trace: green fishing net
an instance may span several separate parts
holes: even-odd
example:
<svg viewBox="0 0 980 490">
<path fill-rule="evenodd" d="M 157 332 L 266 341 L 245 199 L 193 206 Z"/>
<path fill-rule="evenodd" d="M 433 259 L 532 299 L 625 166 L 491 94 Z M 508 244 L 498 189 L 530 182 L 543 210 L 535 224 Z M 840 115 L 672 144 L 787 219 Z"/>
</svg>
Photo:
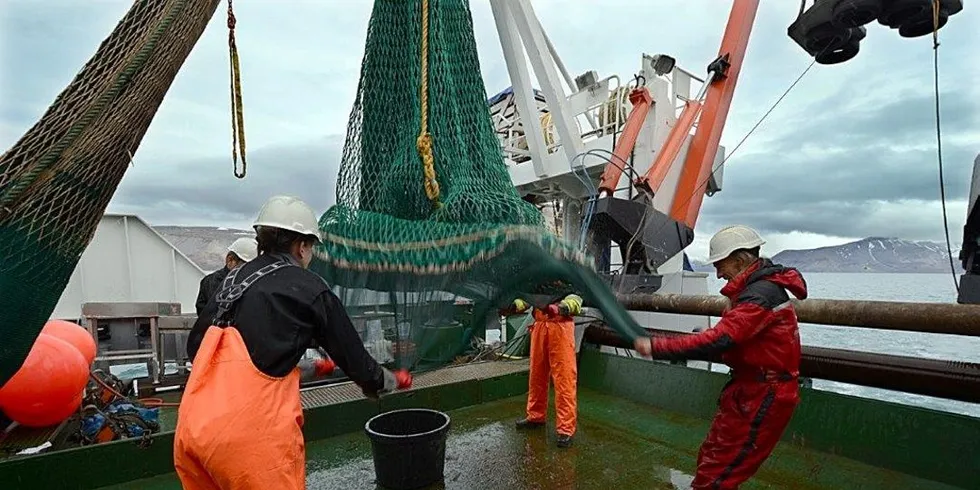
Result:
<svg viewBox="0 0 980 490">
<path fill-rule="evenodd" d="M 491 121 L 476 48 L 470 11 L 467 0 L 376 0 L 369 25 L 358 91 L 350 117 L 337 188 L 337 203 L 320 218 L 324 241 L 311 268 L 336 288 L 364 339 L 377 357 L 398 366 L 422 371 L 448 363 L 469 350 L 472 339 L 499 325 L 498 309 L 516 297 L 561 279 L 603 312 L 609 325 L 631 340 L 641 330 L 593 269 L 593 260 L 546 229 L 540 211 L 518 195 L 508 174 Z M 427 170 L 418 146 L 426 125 L 431 136 L 432 166 Z"/>
<path fill-rule="evenodd" d="M 0 386 L 7 381 L 21 366 L 43 326 L 57 304 L 79 260 L 155 114 L 176 75 L 216 9 L 219 0 L 163 0 L 150 2 L 137 0 L 70 84 L 64 89 L 36 123 L 13 146 L 0 156 Z"/>
<path fill-rule="evenodd" d="M 378 0 L 372 13 L 357 98 L 351 114 L 335 206 L 321 217 L 326 238 L 313 268 L 336 287 L 367 343 L 380 358 L 419 369 L 443 365 L 466 351 L 488 323 L 496 329 L 497 309 L 521 293 L 555 279 L 563 279 L 604 312 L 609 325 L 629 338 L 640 330 L 591 268 L 591 259 L 544 229 L 539 211 L 521 199 L 512 186 L 490 121 L 468 6 L 464 0 L 429 0 L 426 111 L 422 106 L 422 0 Z M 89 61 L 31 129 L 0 157 L 0 340 L 0 385 L 6 382 L 21 365 L 58 300 L 176 74 L 216 10 L 218 0 L 136 1 Z M 423 114 L 427 115 L 433 164 L 425 172 L 417 145 Z"/>
</svg>

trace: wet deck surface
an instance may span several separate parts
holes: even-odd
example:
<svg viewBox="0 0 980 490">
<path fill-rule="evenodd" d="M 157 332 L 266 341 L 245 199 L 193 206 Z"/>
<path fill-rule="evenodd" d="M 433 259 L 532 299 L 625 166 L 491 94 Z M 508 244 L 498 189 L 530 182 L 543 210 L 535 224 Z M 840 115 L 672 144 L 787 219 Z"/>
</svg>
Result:
<svg viewBox="0 0 980 490">
<path fill-rule="evenodd" d="M 432 488 L 463 489 L 601 489 L 618 488 L 687 489 L 694 471 L 696 452 L 708 426 L 708 422 L 664 412 L 650 407 L 582 389 L 579 393 L 579 430 L 573 448 L 563 450 L 555 447 L 553 427 L 525 432 L 514 430 L 513 421 L 523 414 L 524 396 L 450 412 L 453 424 L 447 444 L 445 482 Z M 808 452 L 784 443 L 774 453 L 754 479 L 743 485 L 742 489 L 882 489 L 913 488 L 926 490 L 954 488 L 822 453 Z M 307 487 L 313 489 L 376 489 L 369 439 L 359 432 L 308 444 Z M 106 488 L 160 490 L 181 488 L 176 476 L 172 474 Z"/>
</svg>

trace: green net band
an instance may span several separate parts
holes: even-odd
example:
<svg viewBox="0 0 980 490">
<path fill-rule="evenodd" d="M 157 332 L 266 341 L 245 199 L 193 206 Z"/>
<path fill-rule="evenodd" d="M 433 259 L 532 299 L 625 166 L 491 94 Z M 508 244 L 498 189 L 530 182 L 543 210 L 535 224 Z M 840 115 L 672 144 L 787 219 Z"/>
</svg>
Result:
<svg viewBox="0 0 980 490">
<path fill-rule="evenodd" d="M 385 273 L 403 273 L 426 276 L 438 276 L 472 269 L 482 263 L 506 255 L 506 251 L 514 244 L 523 244 L 547 250 L 552 257 L 588 267 L 592 262 L 589 257 L 567 242 L 561 240 L 540 227 L 518 226 L 471 225 L 467 226 L 433 223 L 418 231 L 415 222 L 407 222 L 380 215 L 368 215 L 362 222 L 347 226 L 324 226 L 324 243 L 317 253 L 317 258 L 346 270 Z M 393 238 L 385 236 L 386 230 L 398 230 Z M 420 231 L 430 238 L 419 240 Z"/>
</svg>

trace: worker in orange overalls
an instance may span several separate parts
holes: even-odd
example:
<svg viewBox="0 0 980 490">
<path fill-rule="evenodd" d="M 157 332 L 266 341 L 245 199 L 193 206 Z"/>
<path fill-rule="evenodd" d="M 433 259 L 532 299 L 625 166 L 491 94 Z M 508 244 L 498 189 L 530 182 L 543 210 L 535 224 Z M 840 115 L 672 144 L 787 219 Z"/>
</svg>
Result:
<svg viewBox="0 0 980 490">
<path fill-rule="evenodd" d="M 263 489 L 296 490 L 305 489 L 305 446 L 302 432 L 303 414 L 299 391 L 301 379 L 325 375 L 332 371 L 334 362 L 370 398 L 378 398 L 379 394 L 412 385 L 411 375 L 404 371 L 393 373 L 379 365 L 366 351 L 341 302 L 320 277 L 307 270 L 312 259 L 313 247 L 320 239 L 318 222 L 312 209 L 296 198 L 275 196 L 264 205 L 255 223 L 259 256 L 229 272 L 217 294 L 208 301 L 189 335 L 187 351 L 192 361 L 192 371 L 180 403 L 174 445 L 175 468 L 185 490 L 254 490 Z M 328 353 L 331 360 L 300 361 L 313 342 Z"/>
<path fill-rule="evenodd" d="M 576 431 L 577 407 L 577 364 L 575 348 L 575 330 L 573 317 L 581 312 L 582 299 L 573 293 L 558 300 L 537 296 L 533 310 L 534 322 L 529 329 L 531 338 L 530 357 L 529 388 L 525 418 L 518 420 L 516 424 L 519 429 L 543 427 L 545 423 L 549 394 L 549 380 L 553 380 L 555 386 L 557 421 L 556 427 L 558 448 L 570 447 Z M 506 312 L 525 313 L 532 305 L 518 297 Z"/>
</svg>

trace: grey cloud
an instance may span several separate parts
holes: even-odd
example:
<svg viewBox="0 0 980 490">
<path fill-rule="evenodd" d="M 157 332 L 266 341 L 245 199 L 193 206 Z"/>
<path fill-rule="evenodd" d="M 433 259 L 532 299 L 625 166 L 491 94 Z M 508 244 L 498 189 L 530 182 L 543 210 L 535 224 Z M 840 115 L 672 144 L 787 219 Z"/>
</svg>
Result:
<svg viewBox="0 0 980 490">
<path fill-rule="evenodd" d="M 800 142 L 829 142 L 828 146 L 842 147 L 863 146 L 882 144 L 889 146 L 935 144 L 935 109 L 933 92 L 924 86 L 916 90 L 904 89 L 889 93 L 885 102 L 880 102 L 861 94 L 841 92 L 808 105 L 783 124 L 791 130 L 781 132 L 782 150 L 791 150 L 799 147 Z M 970 86 L 961 83 L 956 87 L 940 93 L 942 126 L 946 137 L 976 126 L 980 121 L 980 105 Z M 846 110 L 849 103 L 852 108 Z"/>
<path fill-rule="evenodd" d="M 817 202 L 855 202 L 879 200 L 891 201 L 904 199 L 935 200 L 939 198 L 938 167 L 935 150 L 911 150 L 891 149 L 884 145 L 872 145 L 863 147 L 856 143 L 843 150 L 810 156 L 788 150 L 751 154 L 738 160 L 734 158 L 727 164 L 723 195 L 734 201 L 769 201 L 784 206 Z M 968 192 L 971 162 L 979 148 L 946 145 L 944 149 L 944 168 L 947 195 L 962 200 Z"/>
<path fill-rule="evenodd" d="M 931 100 L 928 94 L 904 94 L 885 105 L 866 104 L 857 111 L 803 111 L 787 125 L 790 129 L 769 140 L 760 151 L 734 156 L 726 165 L 723 192 L 705 201 L 702 225 L 714 228 L 730 222 L 742 222 L 770 232 L 785 233 L 795 231 L 850 237 L 877 235 L 936 240 L 943 238 L 941 214 L 923 207 L 939 200 L 938 168 L 935 150 Z M 950 137 L 976 125 L 979 105 L 967 92 L 946 93 L 944 111 L 944 164 L 947 204 L 959 210 L 968 193 L 973 161 L 980 147 L 951 144 Z M 948 216 L 951 230 L 957 237 L 965 217 L 959 213 Z M 905 211 L 896 219 L 893 209 L 897 206 Z M 839 101 L 845 106 L 854 99 Z"/>
<path fill-rule="evenodd" d="M 5 2 L 0 10 L 0 58 L 3 68 L 0 72 L 0 86 L 3 102 L 0 106 L 0 118 L 25 124 L 33 122 L 95 52 L 100 42 L 110 31 L 129 6 L 127 2 L 103 3 L 94 8 L 86 2 L 62 1 L 53 0 L 42 2 Z"/>
<path fill-rule="evenodd" d="M 921 203 L 901 204 L 910 211 L 902 220 L 886 220 L 880 213 L 883 203 L 904 200 L 935 201 L 939 196 L 934 151 L 930 149 L 901 150 L 886 143 L 900 144 L 919 134 L 929 145 L 930 119 L 902 112 L 902 108 L 927 108 L 927 96 L 903 98 L 901 102 L 845 115 L 815 114 L 808 123 L 798 123 L 774 138 L 764 151 L 736 155 L 726 167 L 724 191 L 706 201 L 700 227 L 716 228 L 727 222 L 743 222 L 769 232 L 801 231 L 840 236 L 886 235 L 912 239 L 940 239 L 942 230 L 939 215 L 919 211 Z M 265 198 L 274 193 L 298 194 L 321 211 L 332 203 L 342 141 L 339 135 L 310 145 L 260 149 L 251 153 L 249 176 L 241 183 L 231 176 L 229 156 L 169 163 L 163 172 L 163 165 L 137 155 L 138 169 L 130 170 L 113 204 L 142 208 L 153 223 L 180 224 L 199 220 L 221 223 L 246 221 L 252 217 Z M 966 194 L 972 161 L 978 148 L 950 145 L 945 148 L 948 200 L 962 200 Z M 949 128 L 969 121 L 972 109 L 967 102 L 947 110 Z M 962 226 L 963 217 L 955 214 L 950 216 L 953 231 Z M 948 100 L 964 100 L 961 94 L 950 94 Z M 891 136 L 891 122 L 901 129 Z"/>
<path fill-rule="evenodd" d="M 731 194 L 742 199 L 751 198 L 761 183 L 774 180 L 781 183 L 766 191 L 766 197 L 782 202 L 848 201 L 912 199 L 933 200 L 938 198 L 938 172 L 931 96 L 921 94 L 916 96 L 908 95 L 886 105 L 865 107 L 851 112 L 831 111 L 819 113 L 804 111 L 788 125 L 791 129 L 784 132 L 762 152 L 731 157 L 726 178 Z M 977 125 L 980 104 L 966 92 L 947 93 L 945 99 L 956 102 L 945 106 L 943 111 L 944 143 L 944 166 L 947 194 L 961 198 L 967 195 L 973 157 L 980 148 L 949 143 L 950 137 Z"/>
<path fill-rule="evenodd" d="M 859 57 L 849 64 L 815 68 L 725 169 L 725 191 L 707 200 L 699 227 L 741 220 L 767 231 L 805 231 L 842 236 L 891 235 L 913 238 L 942 236 L 938 218 L 911 212 L 904 220 L 869 222 L 884 200 L 915 199 L 934 201 L 938 195 L 935 156 L 931 150 L 898 150 L 896 145 L 915 143 L 926 148 L 933 143 L 929 69 L 931 40 L 896 41 L 894 32 L 876 26 Z M 264 2 L 236 3 L 250 143 L 282 135 L 279 119 L 328 133 L 342 131 L 353 97 L 370 2 L 352 2 L 337 9 L 329 1 L 302 6 L 302 14 Z M 228 225 L 249 221 L 265 199 L 273 193 L 298 194 L 320 211 L 332 204 L 342 138 L 336 137 L 297 146 L 258 148 L 249 153 L 249 177 L 240 182 L 231 175 L 230 155 L 183 160 L 167 159 L 169 128 L 186 126 L 183 115 L 169 115 L 166 101 L 142 147 L 162 149 L 138 154 L 109 208 L 135 210 L 155 224 L 195 222 Z M 573 76 L 594 68 L 604 77 L 616 72 L 627 82 L 642 53 L 672 53 L 681 65 L 700 74 L 716 54 L 729 9 L 714 8 L 715 0 L 696 5 L 686 0 L 660 5 L 648 15 L 634 15 L 637 7 L 608 3 L 599 8 L 587 2 L 534 0 L 534 8 Z M 130 1 L 84 3 L 68 0 L 7 2 L 0 21 L 0 93 L 18 95 L 0 97 L 0 138 L 11 141 L 28 127 L 71 79 L 130 5 Z M 784 34 L 797 6 L 765 1 L 753 31 L 728 127 L 749 126 L 808 63 L 808 57 Z M 198 118 L 198 133 L 227 135 L 227 54 L 221 8 L 177 78 L 167 99 L 182 99 L 215 110 L 220 128 Z M 978 102 L 961 84 L 971 81 L 968 49 L 976 43 L 975 12 L 968 9 L 941 31 L 944 80 L 944 129 L 949 137 L 962 128 L 977 127 Z M 491 95 L 510 84 L 487 4 L 473 1 L 475 28 L 487 90 Z M 948 144 L 945 148 L 948 197 L 954 200 L 965 195 L 970 163 L 979 148 Z M 723 142 L 730 146 L 742 135 L 726 132 Z M 823 98 L 820 83 L 840 89 Z M 902 87 L 914 87 L 914 92 L 895 94 Z M 329 19 L 328 26 L 311 19 Z"/>
<path fill-rule="evenodd" d="M 712 232 L 724 225 L 732 223 L 743 223 L 754 227 L 764 233 L 806 232 L 823 235 L 861 238 L 872 236 L 895 237 L 907 239 L 940 241 L 944 239 L 941 213 L 922 209 L 922 203 L 901 203 L 901 219 L 886 219 L 879 213 L 883 203 L 869 202 L 819 202 L 804 206 L 779 209 L 766 209 L 759 206 L 753 207 L 750 203 L 733 208 L 726 203 L 724 213 L 706 213 L 705 220 L 698 225 L 706 232 Z M 951 237 L 953 248 L 958 248 L 964 216 L 958 214 L 949 216 Z M 960 205 L 955 207 L 948 203 L 952 209 L 962 209 Z"/>
<path fill-rule="evenodd" d="M 247 175 L 242 181 L 233 176 L 231 156 L 196 159 L 164 163 L 157 159 L 143 159 L 137 154 L 136 163 L 140 168 L 130 169 L 119 188 L 110 207 L 139 213 L 153 224 L 196 224 L 227 225 L 250 221 L 267 198 L 276 194 L 297 195 L 321 213 L 334 202 L 336 181 L 343 142 L 341 137 L 332 137 L 306 145 L 262 148 L 248 153 Z"/>
</svg>

